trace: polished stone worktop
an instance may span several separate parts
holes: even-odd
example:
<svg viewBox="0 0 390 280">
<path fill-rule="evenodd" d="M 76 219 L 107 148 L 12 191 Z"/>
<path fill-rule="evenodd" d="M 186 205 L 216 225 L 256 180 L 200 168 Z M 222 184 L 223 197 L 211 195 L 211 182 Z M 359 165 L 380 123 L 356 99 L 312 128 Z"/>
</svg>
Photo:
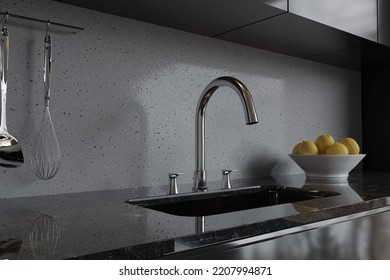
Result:
<svg viewBox="0 0 390 280">
<path fill-rule="evenodd" d="M 350 176 L 348 184 L 332 185 L 315 185 L 305 184 L 305 176 L 297 175 L 232 181 L 233 187 L 238 187 L 271 184 L 302 188 L 312 188 L 340 192 L 338 196 L 322 198 L 300 202 L 246 210 L 205 217 L 205 232 L 195 233 L 195 217 L 175 216 L 124 203 L 129 198 L 152 196 L 166 194 L 167 186 L 149 188 L 138 188 L 60 195 L 7 199 L 0 199 L 0 258 L 34 259 L 33 250 L 38 255 L 49 258 L 55 248 L 54 259 L 147 259 L 163 257 L 176 253 L 256 236 L 264 239 L 274 238 L 288 230 L 292 232 L 317 227 L 325 221 L 329 223 L 338 219 L 351 219 L 365 213 L 381 212 L 390 209 L 390 173 L 357 172 Z M 35 221 L 42 215 L 48 215 L 56 221 L 43 226 L 43 231 L 48 228 L 53 229 L 44 239 L 30 233 L 38 228 L 33 226 Z M 218 187 L 210 185 L 210 191 Z M 31 240 L 40 240 L 34 244 Z M 53 234 L 53 230 L 61 233 Z"/>
</svg>

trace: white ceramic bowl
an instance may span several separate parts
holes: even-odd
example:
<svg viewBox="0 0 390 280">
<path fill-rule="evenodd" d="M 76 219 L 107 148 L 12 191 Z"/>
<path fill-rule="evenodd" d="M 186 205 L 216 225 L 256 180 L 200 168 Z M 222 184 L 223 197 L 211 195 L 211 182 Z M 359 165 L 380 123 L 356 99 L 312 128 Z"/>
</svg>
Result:
<svg viewBox="0 0 390 280">
<path fill-rule="evenodd" d="M 302 155 L 288 154 L 295 162 L 298 166 L 302 168 L 305 173 L 306 177 L 306 181 L 310 182 L 327 183 L 341 183 L 346 182 L 350 172 L 365 156 L 365 154 L 353 155 Z"/>
</svg>

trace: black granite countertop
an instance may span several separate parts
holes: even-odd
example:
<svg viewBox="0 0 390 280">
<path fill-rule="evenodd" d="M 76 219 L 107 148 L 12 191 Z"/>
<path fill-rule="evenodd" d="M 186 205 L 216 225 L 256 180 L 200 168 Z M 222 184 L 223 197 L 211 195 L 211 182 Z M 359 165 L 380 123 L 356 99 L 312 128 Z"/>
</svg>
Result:
<svg viewBox="0 0 390 280">
<path fill-rule="evenodd" d="M 331 222 L 340 218 L 352 219 L 357 215 L 390 210 L 390 173 L 368 172 L 357 172 L 350 175 L 348 183 L 336 185 L 312 184 L 305 183 L 305 175 L 295 175 L 232 181 L 233 187 L 239 187 L 271 184 L 299 188 L 328 190 L 341 193 L 337 196 L 320 198 L 310 200 L 208 216 L 204 217 L 204 233 L 195 233 L 196 217 L 176 216 L 125 203 L 126 199 L 166 194 L 167 186 L 150 188 L 145 187 L 71 194 L 7 199 L 0 199 L 0 258 L 20 259 L 51 258 L 60 259 L 150 259 L 164 257 L 202 247 L 255 237 L 274 238 L 284 231 L 306 229 L 325 221 Z"/>
</svg>

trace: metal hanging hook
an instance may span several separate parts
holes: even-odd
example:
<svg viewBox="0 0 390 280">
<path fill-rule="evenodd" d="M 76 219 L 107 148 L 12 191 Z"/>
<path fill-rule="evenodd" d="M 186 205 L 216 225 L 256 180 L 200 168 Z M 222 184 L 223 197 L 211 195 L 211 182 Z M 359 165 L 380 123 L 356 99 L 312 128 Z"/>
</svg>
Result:
<svg viewBox="0 0 390 280">
<path fill-rule="evenodd" d="M 6 27 L 7 22 L 8 24 L 9 14 L 8 12 L 7 12 L 5 12 L 5 20 L 3 24 L 1 29 L 7 28 Z"/>
<path fill-rule="evenodd" d="M 51 44 L 51 38 L 49 34 L 50 28 L 50 22 L 48 19 L 46 26 L 47 27 L 46 30 L 46 34 L 44 40 L 45 44 Z"/>
<path fill-rule="evenodd" d="M 46 29 L 46 35 L 44 36 L 48 36 L 50 29 L 50 22 L 51 21 L 47 20 Z"/>
</svg>

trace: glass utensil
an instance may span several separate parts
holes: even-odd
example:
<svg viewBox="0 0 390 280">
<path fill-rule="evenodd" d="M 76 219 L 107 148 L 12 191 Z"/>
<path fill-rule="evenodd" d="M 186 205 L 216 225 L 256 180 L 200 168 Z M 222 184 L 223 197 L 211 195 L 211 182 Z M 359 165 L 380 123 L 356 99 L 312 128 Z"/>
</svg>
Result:
<svg viewBox="0 0 390 280">
<path fill-rule="evenodd" d="M 61 233 L 57 223 L 55 219 L 48 215 L 40 215 L 35 221 L 30 231 L 29 236 L 30 247 L 33 253 L 34 259 L 39 260 L 50 260 L 54 258 L 55 253 L 57 246 Z"/>
<path fill-rule="evenodd" d="M 45 94 L 44 98 L 45 102 L 45 109 L 41 128 L 37 139 L 35 143 L 31 159 L 31 164 L 33 171 L 38 178 L 46 180 L 53 178 L 57 173 L 60 167 L 61 159 L 61 153 L 52 121 L 49 107 L 50 89 L 51 67 L 51 40 L 50 35 L 46 34 L 44 42 L 45 46 L 44 51 L 44 84 Z"/>
<path fill-rule="evenodd" d="M 1 59 L 0 67 L 0 71 L 1 81 L 0 85 L 1 89 L 1 113 L 0 136 L 0 166 L 10 168 L 16 167 L 20 167 L 24 163 L 24 159 L 21 147 L 18 142 L 13 136 L 8 133 L 6 121 L 6 101 L 7 89 L 8 67 L 9 41 L 7 28 L 4 26 L 1 31 L 1 42 L 0 61 Z"/>
</svg>

